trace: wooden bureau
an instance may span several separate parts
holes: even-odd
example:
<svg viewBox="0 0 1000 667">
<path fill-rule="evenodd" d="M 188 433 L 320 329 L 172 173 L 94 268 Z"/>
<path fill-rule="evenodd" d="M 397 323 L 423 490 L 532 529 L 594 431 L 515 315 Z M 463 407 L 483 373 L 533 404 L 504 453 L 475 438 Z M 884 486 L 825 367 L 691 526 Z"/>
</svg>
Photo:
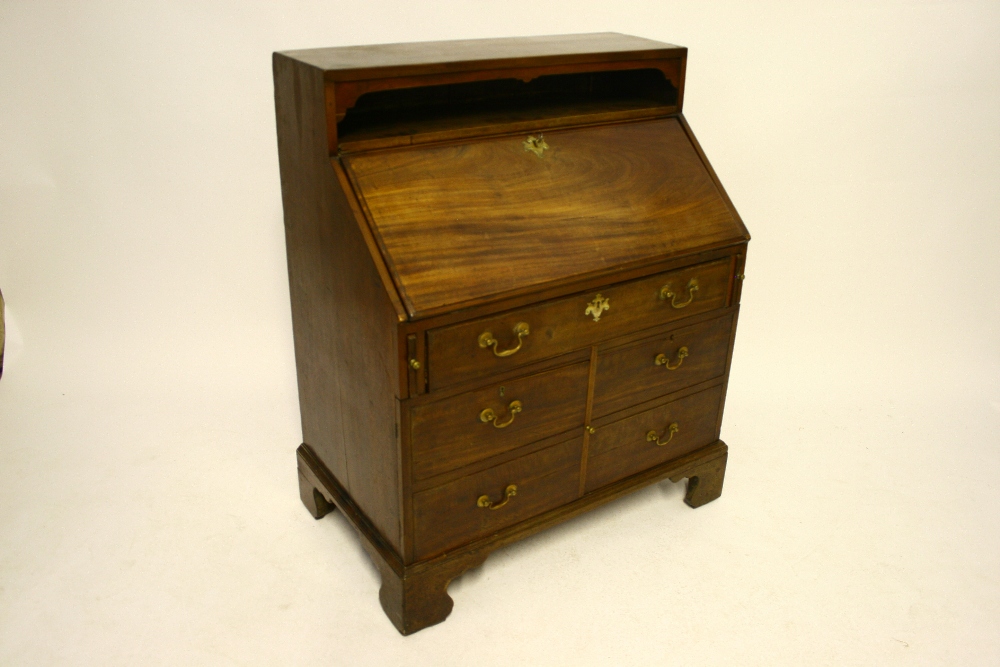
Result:
<svg viewBox="0 0 1000 667">
<path fill-rule="evenodd" d="M 297 453 L 301 498 L 316 519 L 339 507 L 382 573 L 381 606 L 400 632 L 407 634 L 444 620 L 452 608 L 447 583 L 503 546 L 655 481 L 688 478 L 685 502 L 696 508 L 721 494 L 728 449 L 719 437 L 749 235 L 681 114 L 687 49 L 618 33 L 319 49 L 276 53 L 273 60 L 279 152 L 303 439 Z"/>
</svg>

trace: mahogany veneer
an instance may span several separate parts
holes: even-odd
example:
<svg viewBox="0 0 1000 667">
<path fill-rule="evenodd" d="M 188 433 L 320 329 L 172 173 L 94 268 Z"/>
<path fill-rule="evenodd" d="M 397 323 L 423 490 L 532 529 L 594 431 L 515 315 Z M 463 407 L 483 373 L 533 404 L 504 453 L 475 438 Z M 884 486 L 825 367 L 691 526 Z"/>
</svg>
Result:
<svg viewBox="0 0 1000 667">
<path fill-rule="evenodd" d="M 695 508 L 720 496 L 728 449 L 719 437 L 749 235 L 681 114 L 687 49 L 622 34 L 568 36 L 334 48 L 276 53 L 273 58 L 279 152 L 303 438 L 297 453 L 301 498 L 316 519 L 338 507 L 355 527 L 382 575 L 381 605 L 399 631 L 406 634 L 443 621 L 452 608 L 447 582 L 485 559 L 491 551 L 660 479 L 688 479 L 686 502 Z"/>
</svg>

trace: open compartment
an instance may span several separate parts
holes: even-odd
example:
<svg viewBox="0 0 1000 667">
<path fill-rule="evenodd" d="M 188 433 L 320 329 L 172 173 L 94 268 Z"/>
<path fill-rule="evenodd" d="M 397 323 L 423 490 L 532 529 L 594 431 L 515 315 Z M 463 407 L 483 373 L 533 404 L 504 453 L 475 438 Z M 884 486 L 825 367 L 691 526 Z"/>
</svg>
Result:
<svg viewBox="0 0 1000 667">
<path fill-rule="evenodd" d="M 507 78 L 372 91 L 362 94 L 337 123 L 340 149 L 348 151 L 428 142 L 447 138 L 515 131 L 666 115 L 678 111 L 678 89 L 661 69 L 651 68 L 548 74 L 529 79 Z"/>
</svg>

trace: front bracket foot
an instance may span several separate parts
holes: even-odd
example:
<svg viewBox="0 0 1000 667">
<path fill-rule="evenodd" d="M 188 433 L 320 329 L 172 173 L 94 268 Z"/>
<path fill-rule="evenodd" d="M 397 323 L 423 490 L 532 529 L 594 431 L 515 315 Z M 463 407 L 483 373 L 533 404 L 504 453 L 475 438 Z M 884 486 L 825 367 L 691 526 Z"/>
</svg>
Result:
<svg viewBox="0 0 1000 667">
<path fill-rule="evenodd" d="M 703 462 L 698 463 L 675 474 L 670 477 L 672 481 L 677 482 L 686 477 L 688 479 L 685 497 L 685 503 L 694 509 L 720 497 L 722 491 L 728 454 L 724 451 L 722 455 Z"/>
<path fill-rule="evenodd" d="M 298 474 L 300 497 L 303 503 L 312 516 L 316 519 L 320 519 L 330 512 L 336 509 L 335 505 L 327 500 L 311 481 L 307 479 L 300 467 Z"/>
<path fill-rule="evenodd" d="M 487 553 L 476 552 L 454 560 L 410 568 L 401 576 L 379 558 L 374 558 L 382 576 L 382 584 L 378 595 L 383 609 L 400 634 L 407 635 L 444 621 L 452 611 L 453 601 L 446 591 L 449 583 L 464 572 L 480 565 L 486 560 Z"/>
</svg>

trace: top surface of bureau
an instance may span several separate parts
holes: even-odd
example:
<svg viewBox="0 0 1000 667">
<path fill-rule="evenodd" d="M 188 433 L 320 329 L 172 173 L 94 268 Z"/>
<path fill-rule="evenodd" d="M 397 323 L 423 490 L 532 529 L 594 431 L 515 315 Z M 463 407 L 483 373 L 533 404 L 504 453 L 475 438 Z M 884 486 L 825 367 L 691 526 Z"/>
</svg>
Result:
<svg viewBox="0 0 1000 667">
<path fill-rule="evenodd" d="M 746 230 L 720 191 L 679 118 L 671 117 L 606 125 L 558 129 L 532 139 L 522 133 L 343 155 L 343 162 L 366 211 L 409 315 L 418 318 L 595 274 L 652 263 L 659 259 L 747 240 Z"/>
<path fill-rule="evenodd" d="M 583 62 L 621 58 L 652 58 L 687 52 L 684 47 L 630 35 L 609 32 L 602 33 L 559 35 L 528 37 L 366 45 L 286 51 L 285 55 L 322 70 L 328 80 L 353 80 L 366 78 L 433 73 L 533 64 L 543 64 L 547 61 L 568 62 Z"/>
</svg>

